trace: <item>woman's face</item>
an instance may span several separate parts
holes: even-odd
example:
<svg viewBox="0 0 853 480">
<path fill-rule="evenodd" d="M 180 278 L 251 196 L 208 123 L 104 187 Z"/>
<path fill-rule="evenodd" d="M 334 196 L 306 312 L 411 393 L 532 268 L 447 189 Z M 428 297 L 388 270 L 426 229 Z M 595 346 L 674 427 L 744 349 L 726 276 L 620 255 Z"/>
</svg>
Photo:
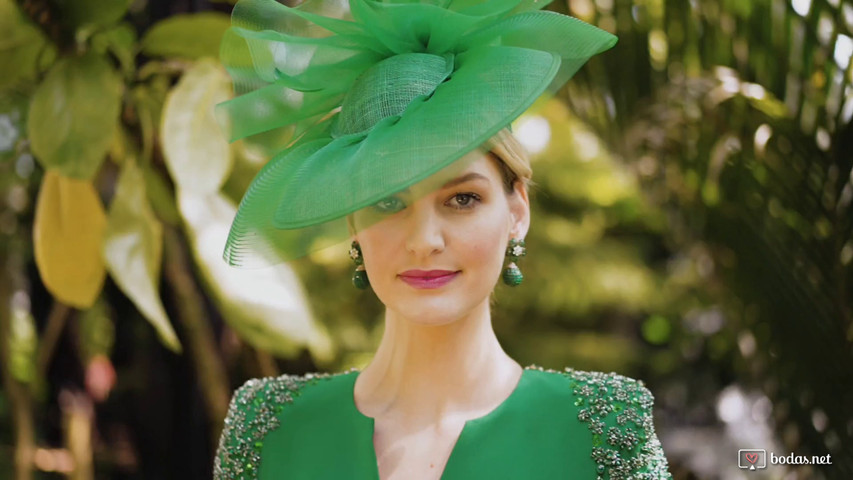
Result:
<svg viewBox="0 0 853 480">
<path fill-rule="evenodd" d="M 448 182 L 442 181 L 437 189 L 420 191 L 423 182 L 355 214 L 353 220 L 357 230 L 370 217 L 381 216 L 379 221 L 360 231 L 353 238 L 359 242 L 371 287 L 387 308 L 419 324 L 440 325 L 458 320 L 488 299 L 502 271 L 505 250 L 510 238 L 525 238 L 529 224 L 529 200 L 523 188 L 517 181 L 513 195 L 505 192 L 497 160 L 489 153 L 475 152 L 471 161 Z"/>
</svg>

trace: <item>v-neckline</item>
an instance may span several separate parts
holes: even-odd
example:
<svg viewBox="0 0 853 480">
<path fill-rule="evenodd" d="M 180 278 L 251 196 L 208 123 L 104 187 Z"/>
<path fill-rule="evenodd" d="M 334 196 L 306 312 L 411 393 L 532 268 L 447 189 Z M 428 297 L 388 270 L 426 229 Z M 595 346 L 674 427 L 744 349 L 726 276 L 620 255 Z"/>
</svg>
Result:
<svg viewBox="0 0 853 480">
<path fill-rule="evenodd" d="M 528 372 L 532 367 L 522 367 L 522 373 L 514 388 L 506 398 L 492 410 L 482 416 L 471 419 L 465 421 L 461 430 L 452 448 L 439 478 L 442 480 L 447 472 L 447 468 L 456 453 L 459 442 L 462 438 L 466 431 L 469 431 L 468 424 L 481 423 L 497 415 L 502 411 L 506 409 L 508 404 L 517 396 L 528 376 Z M 375 417 L 371 417 L 360 411 L 356 405 L 355 398 L 355 386 L 357 378 L 362 372 L 358 369 L 353 369 L 355 374 L 352 383 L 349 399 L 350 406 L 357 416 L 369 422 L 370 427 L 369 448 L 372 458 L 377 480 L 379 479 L 379 469 L 378 458 L 373 440 L 375 432 Z"/>
</svg>

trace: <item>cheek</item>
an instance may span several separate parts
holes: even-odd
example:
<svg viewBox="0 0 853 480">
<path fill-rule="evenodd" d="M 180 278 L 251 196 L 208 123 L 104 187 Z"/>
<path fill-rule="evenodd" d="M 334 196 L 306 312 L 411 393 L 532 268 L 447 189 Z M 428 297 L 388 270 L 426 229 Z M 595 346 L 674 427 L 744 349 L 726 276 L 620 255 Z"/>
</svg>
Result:
<svg viewBox="0 0 853 480">
<path fill-rule="evenodd" d="M 492 266 L 503 261 L 505 245 L 505 231 L 500 223 L 492 221 L 471 225 L 471 228 L 466 228 L 453 238 L 458 254 L 467 259 L 466 263 L 472 266 L 478 265 L 483 266 Z"/>
<path fill-rule="evenodd" d="M 403 239 L 398 229 L 384 228 L 375 225 L 360 233 L 360 242 L 368 277 L 374 291 L 378 294 L 384 291 L 396 281 L 398 271 L 412 266 L 411 261 L 406 256 Z M 351 267 L 355 268 L 354 262 Z"/>
<path fill-rule="evenodd" d="M 388 261 L 387 255 L 381 255 L 381 251 L 387 243 L 382 241 L 380 235 L 368 235 L 363 232 L 361 235 L 360 246 L 366 266 L 373 267 L 378 270 L 384 270 L 384 263 Z"/>
</svg>

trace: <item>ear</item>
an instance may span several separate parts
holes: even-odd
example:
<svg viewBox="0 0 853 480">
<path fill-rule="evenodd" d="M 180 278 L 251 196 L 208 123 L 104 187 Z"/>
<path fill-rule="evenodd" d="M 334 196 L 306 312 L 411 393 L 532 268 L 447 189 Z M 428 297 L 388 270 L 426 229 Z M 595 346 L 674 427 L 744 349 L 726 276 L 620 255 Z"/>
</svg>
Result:
<svg viewBox="0 0 853 480">
<path fill-rule="evenodd" d="M 510 238 L 525 239 L 528 232 L 530 223 L 530 205 L 527 190 L 521 181 L 514 181 L 514 193 L 508 197 L 508 202 L 510 210 Z"/>
</svg>

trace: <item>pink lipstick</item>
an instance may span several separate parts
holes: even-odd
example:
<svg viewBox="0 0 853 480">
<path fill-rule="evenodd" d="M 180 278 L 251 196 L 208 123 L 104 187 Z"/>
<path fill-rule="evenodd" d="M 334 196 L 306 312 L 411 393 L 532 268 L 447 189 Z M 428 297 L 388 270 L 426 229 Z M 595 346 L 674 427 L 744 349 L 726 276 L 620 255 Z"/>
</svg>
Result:
<svg viewBox="0 0 853 480">
<path fill-rule="evenodd" d="M 459 273 L 458 271 L 442 270 L 431 270 L 427 271 L 419 270 L 407 270 L 399 275 L 403 281 L 415 288 L 422 289 L 431 289 L 438 288 L 452 281 Z"/>
</svg>

